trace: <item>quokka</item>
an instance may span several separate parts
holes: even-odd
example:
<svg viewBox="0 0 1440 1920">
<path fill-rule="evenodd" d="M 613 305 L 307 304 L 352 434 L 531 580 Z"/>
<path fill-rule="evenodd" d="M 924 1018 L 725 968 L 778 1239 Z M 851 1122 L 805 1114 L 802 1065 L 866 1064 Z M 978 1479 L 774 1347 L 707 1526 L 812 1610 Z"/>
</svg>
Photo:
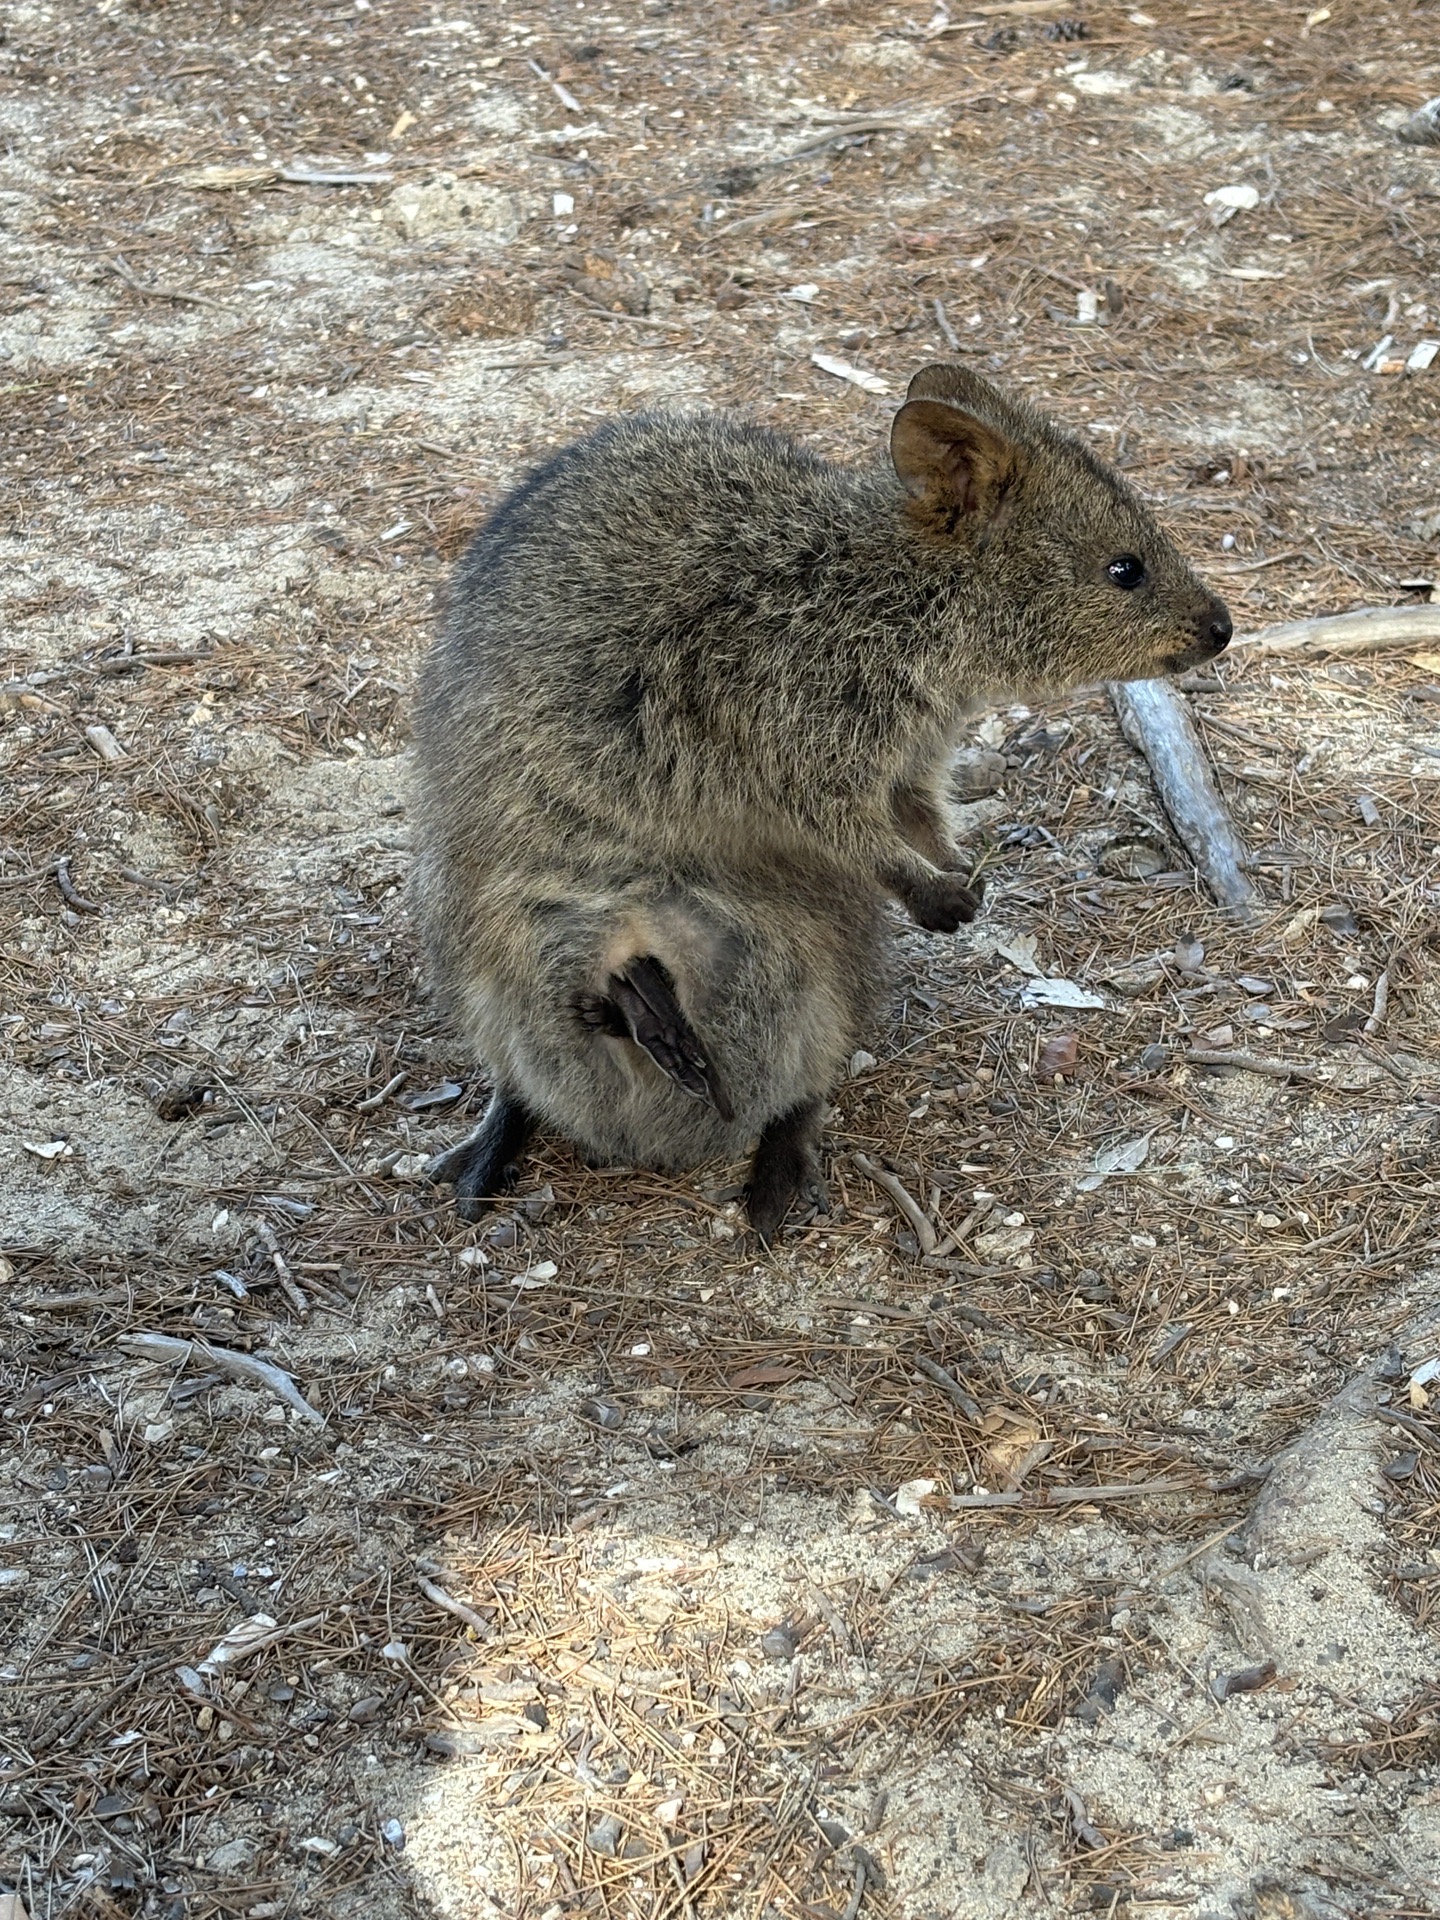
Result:
<svg viewBox="0 0 1440 1920">
<path fill-rule="evenodd" d="M 962 720 L 979 699 L 1178 672 L 1221 651 L 1232 634 L 1227 608 L 1200 582 L 1131 487 L 1074 436 L 966 368 L 939 363 L 917 373 L 892 424 L 889 460 L 848 468 L 731 416 L 657 413 L 615 419 L 545 462 L 500 503 L 459 564 L 446 626 L 423 671 L 418 703 L 414 907 L 442 1004 L 494 1085 L 482 1124 L 431 1168 L 472 1218 L 539 1125 L 567 1135 L 595 1161 L 679 1168 L 753 1149 L 749 1219 L 767 1242 L 815 1172 L 824 1099 L 875 1016 L 884 978 L 884 900 L 891 895 L 926 929 L 952 932 L 979 908 L 953 837 L 946 773 Z"/>
</svg>

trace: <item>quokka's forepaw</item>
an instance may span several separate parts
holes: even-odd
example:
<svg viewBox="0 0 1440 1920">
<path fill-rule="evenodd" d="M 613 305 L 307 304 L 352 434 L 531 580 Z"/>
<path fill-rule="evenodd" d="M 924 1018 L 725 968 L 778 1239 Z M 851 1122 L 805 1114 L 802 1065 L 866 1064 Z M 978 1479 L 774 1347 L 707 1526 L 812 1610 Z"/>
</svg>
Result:
<svg viewBox="0 0 1440 1920">
<path fill-rule="evenodd" d="M 905 901 L 912 917 L 923 929 L 951 934 L 976 917 L 983 905 L 983 887 L 958 873 L 945 873 L 912 892 Z"/>
</svg>

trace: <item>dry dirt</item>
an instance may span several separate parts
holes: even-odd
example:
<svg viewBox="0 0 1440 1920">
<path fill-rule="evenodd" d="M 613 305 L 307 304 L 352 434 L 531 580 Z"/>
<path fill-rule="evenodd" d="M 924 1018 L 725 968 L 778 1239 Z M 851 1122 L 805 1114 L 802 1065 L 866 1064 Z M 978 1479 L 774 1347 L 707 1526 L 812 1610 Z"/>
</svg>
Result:
<svg viewBox="0 0 1440 1920">
<path fill-rule="evenodd" d="M 761 1259 L 740 1231 L 734 1166 L 679 1179 L 585 1168 L 555 1142 L 530 1158 L 514 1203 L 468 1231 L 414 1176 L 484 1097 L 429 1010 L 406 923 L 406 698 L 451 557 L 510 475 L 599 416 L 656 401 L 737 405 L 838 455 L 868 457 L 910 372 L 951 346 L 1044 402 L 1129 470 L 1230 598 L 1242 625 L 1426 596 L 1440 524 L 1435 368 L 1397 370 L 1439 327 L 1440 153 L 1396 138 L 1440 78 L 1435 6 L 891 5 L 478 4 L 10 0 L 0 20 L 0 433 L 5 438 L 0 828 L 0 1242 L 6 1306 L 0 1506 L 0 1887 L 6 1915 L 615 1917 L 995 1920 L 1086 1911 L 1174 1920 L 1343 1920 L 1440 1914 L 1440 1423 L 1423 1365 L 1438 1354 L 1440 651 L 1324 663 L 1235 655 L 1190 695 L 1265 894 L 1248 925 L 1207 905 L 1101 695 L 976 717 L 1004 781 L 972 814 L 991 906 L 958 942 L 897 930 L 895 1001 L 829 1121 L 833 1209 Z M 139 1332 L 176 1335 L 286 1368 L 323 1425 L 196 1349 L 183 1370 L 119 1343 Z M 888 1166 L 955 1244 L 930 1261 L 854 1154 Z M 1079 1012 L 1025 1002 L 1032 976 L 1075 980 L 1104 1002 Z M 1272 1074 L 1197 1065 L 1197 1045 L 1286 1062 Z M 257 1614 L 275 1636 L 206 1667 L 206 1655 Z M 868 391 L 815 365 L 817 351 L 876 377 Z"/>
</svg>

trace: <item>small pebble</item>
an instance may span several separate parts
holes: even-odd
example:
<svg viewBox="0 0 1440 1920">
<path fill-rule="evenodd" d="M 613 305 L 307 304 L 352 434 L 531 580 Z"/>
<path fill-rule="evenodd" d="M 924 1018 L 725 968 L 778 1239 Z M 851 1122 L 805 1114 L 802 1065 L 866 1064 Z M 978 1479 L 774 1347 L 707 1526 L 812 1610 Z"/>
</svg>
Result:
<svg viewBox="0 0 1440 1920">
<path fill-rule="evenodd" d="M 789 1661 L 793 1656 L 799 1642 L 793 1628 L 787 1625 L 780 1625 L 768 1630 L 761 1636 L 760 1647 L 769 1659 Z"/>
<path fill-rule="evenodd" d="M 526 1196 L 520 1202 L 520 1209 L 527 1220 L 533 1224 L 542 1223 L 555 1209 L 556 1200 L 553 1187 L 548 1184 Z"/>
<path fill-rule="evenodd" d="M 586 1845 L 591 1852 L 607 1858 L 613 1858 L 618 1854 L 620 1837 L 623 1829 L 621 1820 L 615 1815 L 606 1815 L 593 1825 L 586 1835 Z"/>
</svg>

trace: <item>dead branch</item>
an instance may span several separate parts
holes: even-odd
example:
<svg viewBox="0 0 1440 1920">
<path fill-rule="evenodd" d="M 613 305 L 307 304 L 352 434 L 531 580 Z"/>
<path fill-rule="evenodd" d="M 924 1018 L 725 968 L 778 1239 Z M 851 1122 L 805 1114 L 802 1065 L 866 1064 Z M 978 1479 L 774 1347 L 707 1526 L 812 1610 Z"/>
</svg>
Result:
<svg viewBox="0 0 1440 1920">
<path fill-rule="evenodd" d="M 938 1237 L 934 1226 L 914 1198 L 895 1175 L 879 1167 L 864 1154 L 856 1153 L 852 1157 L 859 1170 L 890 1194 L 916 1234 L 922 1255 L 934 1252 L 938 1244 Z"/>
<path fill-rule="evenodd" d="M 1333 654 L 1372 652 L 1440 641 L 1440 604 L 1423 604 L 1404 607 L 1358 609 L 1344 614 L 1275 625 L 1238 638 L 1234 645 L 1248 656 L 1320 653 Z"/>
<path fill-rule="evenodd" d="M 1191 1048 L 1184 1057 L 1195 1064 L 1216 1067 L 1228 1067 L 1267 1077 L 1325 1082 L 1327 1076 L 1320 1071 L 1295 1062 L 1255 1054 L 1243 1049 Z"/>
<path fill-rule="evenodd" d="M 1250 858 L 1220 795 L 1184 696 L 1165 680 L 1109 683 L 1108 690 L 1127 740 L 1147 759 L 1162 803 L 1210 891 L 1222 906 L 1245 909 L 1257 899 L 1256 890 L 1244 872 Z"/>
<path fill-rule="evenodd" d="M 321 1427 L 327 1424 L 324 1416 L 304 1398 L 292 1378 L 279 1367 L 255 1356 L 212 1346 L 203 1341 L 182 1339 L 157 1333 L 141 1333 L 119 1337 L 116 1344 L 137 1357 L 159 1361 L 174 1361 L 182 1364 L 191 1359 L 197 1359 L 237 1378 L 266 1387 L 305 1419 Z"/>
</svg>

